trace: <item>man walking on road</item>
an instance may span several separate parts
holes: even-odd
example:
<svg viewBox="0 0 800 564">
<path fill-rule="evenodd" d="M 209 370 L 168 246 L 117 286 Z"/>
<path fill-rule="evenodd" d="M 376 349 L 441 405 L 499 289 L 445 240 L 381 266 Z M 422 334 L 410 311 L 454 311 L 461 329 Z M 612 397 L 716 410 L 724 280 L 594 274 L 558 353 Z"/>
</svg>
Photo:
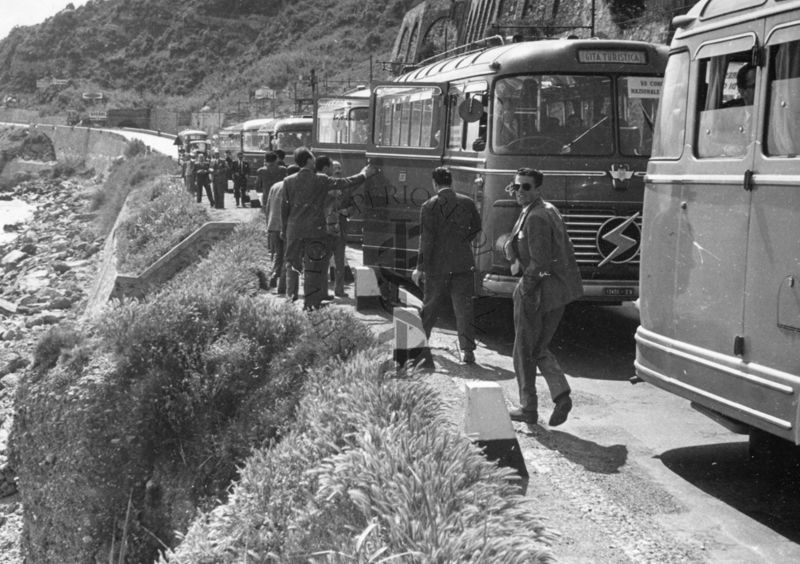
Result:
<svg viewBox="0 0 800 564">
<path fill-rule="evenodd" d="M 411 278 L 418 285 L 423 282 L 422 324 L 428 338 L 441 310 L 447 300 L 451 300 L 456 320 L 461 359 L 466 365 L 475 363 L 474 312 L 473 302 L 474 292 L 474 261 L 471 243 L 481 230 L 480 216 L 473 200 L 453 190 L 451 173 L 446 167 L 438 167 L 432 172 L 433 186 L 438 193 L 422 205 L 420 213 L 421 231 L 418 264 Z M 428 351 L 423 366 L 430 367 L 432 360 Z"/>
<path fill-rule="evenodd" d="M 520 408 L 509 412 L 512 420 L 533 424 L 538 422 L 538 402 L 535 382 L 537 365 L 548 385 L 555 406 L 549 421 L 551 428 L 565 422 L 572 407 L 570 388 L 563 371 L 549 348 L 550 342 L 560 322 L 566 304 L 582 297 L 582 284 L 572 244 L 568 236 L 561 216 L 555 206 L 543 200 L 541 190 L 543 175 L 538 170 L 522 168 L 517 171 L 512 184 L 506 188 L 523 208 L 504 248 L 508 259 L 512 262 L 512 274 L 523 274 L 514 291 L 513 300 L 515 335 L 513 350 L 513 362 L 519 388 Z"/>
<path fill-rule="evenodd" d="M 292 269 L 296 273 L 302 269 L 304 273 L 304 310 L 318 309 L 327 293 L 326 268 L 330 257 L 326 231 L 325 205 L 329 192 L 335 190 L 346 190 L 356 186 L 377 173 L 377 169 L 370 164 L 365 167 L 356 175 L 345 178 L 336 178 L 315 171 L 315 156 L 307 147 L 300 147 L 294 151 L 294 161 L 300 168 L 299 172 L 285 178 L 282 208 L 282 220 L 284 233 L 286 270 Z M 287 280 L 292 281 L 287 271 Z M 292 288 L 286 290 L 291 294 Z"/>
</svg>

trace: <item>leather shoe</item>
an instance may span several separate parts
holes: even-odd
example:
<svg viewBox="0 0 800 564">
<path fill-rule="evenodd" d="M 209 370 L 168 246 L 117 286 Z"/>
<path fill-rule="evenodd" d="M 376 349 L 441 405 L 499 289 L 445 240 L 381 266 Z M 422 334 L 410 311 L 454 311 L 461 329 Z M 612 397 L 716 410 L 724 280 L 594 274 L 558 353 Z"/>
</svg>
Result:
<svg viewBox="0 0 800 564">
<path fill-rule="evenodd" d="M 467 350 L 463 352 L 462 360 L 464 364 L 470 365 L 475 364 L 475 356 L 473 351 L 471 350 Z"/>
<path fill-rule="evenodd" d="M 538 412 L 524 411 L 518 408 L 509 411 L 509 415 L 511 420 L 525 423 L 530 424 L 536 424 L 538 421 Z"/>
<path fill-rule="evenodd" d="M 555 406 L 548 423 L 550 427 L 555 427 L 564 423 L 567 419 L 568 415 L 572 408 L 572 402 L 570 397 L 567 395 L 557 400 Z"/>
</svg>

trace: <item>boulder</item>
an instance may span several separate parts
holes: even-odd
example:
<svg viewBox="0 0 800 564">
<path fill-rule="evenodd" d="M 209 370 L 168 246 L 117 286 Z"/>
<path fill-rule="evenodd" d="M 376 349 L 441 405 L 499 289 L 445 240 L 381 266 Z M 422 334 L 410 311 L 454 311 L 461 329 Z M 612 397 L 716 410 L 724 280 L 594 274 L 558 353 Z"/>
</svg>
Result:
<svg viewBox="0 0 800 564">
<path fill-rule="evenodd" d="M 15 249 L 6 254 L 1 260 L 0 258 L 0 264 L 7 267 L 14 266 L 18 264 L 29 256 L 29 255 L 18 249 Z"/>
</svg>

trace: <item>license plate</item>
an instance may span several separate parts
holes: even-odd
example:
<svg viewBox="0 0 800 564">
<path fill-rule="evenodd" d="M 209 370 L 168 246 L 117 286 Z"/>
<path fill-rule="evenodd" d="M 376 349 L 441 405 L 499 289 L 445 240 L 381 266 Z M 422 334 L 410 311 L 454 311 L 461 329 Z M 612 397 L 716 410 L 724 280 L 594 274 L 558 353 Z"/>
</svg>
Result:
<svg viewBox="0 0 800 564">
<path fill-rule="evenodd" d="M 604 295 L 608 296 L 623 297 L 634 297 L 634 288 L 604 288 Z"/>
</svg>

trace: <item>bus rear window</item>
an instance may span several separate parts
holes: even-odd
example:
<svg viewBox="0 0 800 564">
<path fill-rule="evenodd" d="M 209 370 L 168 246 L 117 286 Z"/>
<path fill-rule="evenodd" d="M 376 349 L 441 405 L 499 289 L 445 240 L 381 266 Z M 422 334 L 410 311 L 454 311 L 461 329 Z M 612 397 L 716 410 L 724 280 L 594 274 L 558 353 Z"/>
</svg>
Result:
<svg viewBox="0 0 800 564">
<path fill-rule="evenodd" d="M 604 76 L 580 75 L 524 75 L 504 78 L 497 81 L 494 86 L 492 136 L 493 150 L 500 154 L 547 154 L 606 155 L 613 154 L 611 78 Z"/>
<path fill-rule="evenodd" d="M 367 142 L 367 134 L 369 114 L 369 108 L 365 105 L 356 105 L 360 102 L 345 98 L 319 99 L 317 110 L 317 141 L 321 143 L 332 143 L 348 145 L 353 144 L 363 144 Z M 366 99 L 362 104 L 367 104 Z"/>
<path fill-rule="evenodd" d="M 376 146 L 420 148 L 434 148 L 439 145 L 441 132 L 433 127 L 434 119 L 442 102 L 441 89 L 437 86 L 410 86 L 376 87 L 376 108 L 374 142 Z"/>
<path fill-rule="evenodd" d="M 662 158 L 680 158 L 685 141 L 689 71 L 689 52 L 683 51 L 670 56 L 665 73 L 665 78 L 669 79 L 670 88 L 664 90 L 662 103 L 658 114 L 653 143 L 652 156 Z"/>
<path fill-rule="evenodd" d="M 765 152 L 771 156 L 796 157 L 800 155 L 800 41 L 793 41 L 775 46 L 770 51 L 770 71 L 766 145 Z"/>
</svg>

